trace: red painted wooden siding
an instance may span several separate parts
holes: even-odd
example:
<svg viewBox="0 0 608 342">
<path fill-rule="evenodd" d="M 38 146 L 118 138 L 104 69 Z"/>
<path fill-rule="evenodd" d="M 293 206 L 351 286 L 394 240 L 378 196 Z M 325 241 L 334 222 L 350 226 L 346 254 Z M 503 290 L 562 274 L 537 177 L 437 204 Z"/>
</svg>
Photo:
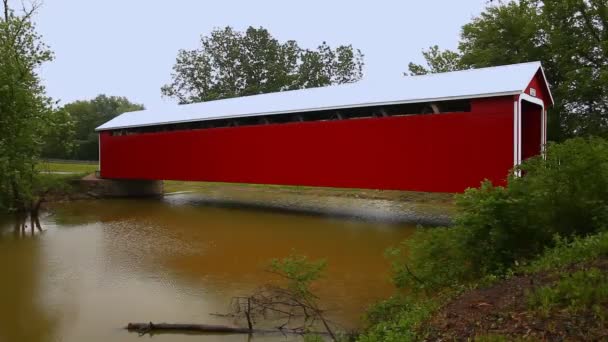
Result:
<svg viewBox="0 0 608 342">
<path fill-rule="evenodd" d="M 111 136 L 109 132 L 101 132 L 101 176 L 107 178 L 207 181 L 404 190 L 438 192 L 461 192 L 470 187 L 477 187 L 483 179 L 490 179 L 496 184 L 504 184 L 506 176 L 513 165 L 513 96 L 473 100 L 471 112 L 316 122 L 150 133 L 134 135 Z"/>
<path fill-rule="evenodd" d="M 534 88 L 536 91 L 536 97 L 544 101 L 545 107 L 551 106 L 551 96 L 550 98 L 548 87 L 540 70 L 535 74 L 535 75 L 528 86 L 525 91 L 526 94 L 531 95 L 531 88 Z"/>
</svg>

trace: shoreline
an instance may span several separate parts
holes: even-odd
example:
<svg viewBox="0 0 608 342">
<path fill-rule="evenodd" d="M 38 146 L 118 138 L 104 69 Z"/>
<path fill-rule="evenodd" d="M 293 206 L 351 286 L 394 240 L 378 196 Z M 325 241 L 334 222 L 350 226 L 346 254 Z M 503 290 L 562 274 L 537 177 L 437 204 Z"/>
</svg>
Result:
<svg viewBox="0 0 608 342">
<path fill-rule="evenodd" d="M 179 201 L 187 199 L 196 205 L 249 210 L 259 210 L 299 215 L 308 215 L 393 223 L 397 224 L 401 223 L 428 226 L 447 226 L 451 225 L 455 207 L 453 200 L 454 194 L 412 192 L 388 190 L 351 189 L 249 184 L 164 181 L 164 194 L 159 197 L 169 201 Z M 85 200 L 103 200 L 130 197 L 108 197 L 98 194 L 81 184 L 81 177 L 66 180 L 72 191 L 55 191 L 48 194 L 43 203 L 43 208 L 47 209 L 54 203 L 61 203 Z M 131 199 L 140 200 L 146 197 L 132 197 Z"/>
<path fill-rule="evenodd" d="M 181 184 L 177 186 L 171 182 L 165 182 L 165 198 L 178 201 L 182 198 L 189 198 L 199 205 L 255 210 L 261 210 L 285 213 L 331 217 L 393 223 L 403 223 L 427 226 L 444 226 L 451 225 L 454 207 L 452 194 L 432 194 L 396 191 L 300 187 L 269 185 L 213 183 L 200 183 L 189 189 Z"/>
</svg>

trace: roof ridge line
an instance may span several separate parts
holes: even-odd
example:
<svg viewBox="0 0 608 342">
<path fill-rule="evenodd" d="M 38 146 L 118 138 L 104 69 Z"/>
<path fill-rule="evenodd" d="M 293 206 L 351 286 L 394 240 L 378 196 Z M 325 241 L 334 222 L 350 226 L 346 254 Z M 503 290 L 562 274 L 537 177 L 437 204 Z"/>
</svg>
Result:
<svg viewBox="0 0 608 342">
<path fill-rule="evenodd" d="M 530 64 L 537 64 L 542 67 L 542 63 L 539 61 L 530 61 L 532 62 L 527 62 L 511 64 L 506 64 L 494 66 L 490 66 L 478 68 L 470 68 L 466 69 L 449 71 L 445 72 L 430 73 L 419 75 L 406 75 L 406 77 L 413 78 L 422 77 L 437 76 L 456 73 L 460 73 L 476 71 L 491 69 L 506 68 L 525 65 Z"/>
</svg>

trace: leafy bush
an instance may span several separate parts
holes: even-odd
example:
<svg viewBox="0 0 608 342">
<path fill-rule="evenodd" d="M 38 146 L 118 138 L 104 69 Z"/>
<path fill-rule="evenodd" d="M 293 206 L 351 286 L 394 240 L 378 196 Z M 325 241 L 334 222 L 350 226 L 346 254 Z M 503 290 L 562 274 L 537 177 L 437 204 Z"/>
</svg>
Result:
<svg viewBox="0 0 608 342">
<path fill-rule="evenodd" d="M 397 287 L 413 289 L 434 289 L 445 286 L 456 285 L 462 280 L 476 277 L 477 273 L 470 262 L 464 261 L 467 259 L 461 237 L 465 233 L 462 227 L 447 228 L 442 226 L 437 228 L 419 228 L 411 238 L 401 243 L 399 247 L 387 250 L 387 254 L 392 260 L 393 281 Z"/>
<path fill-rule="evenodd" d="M 555 235 L 570 237 L 591 234 L 600 230 L 608 220 L 608 144 L 605 140 L 597 138 L 586 139 L 576 138 L 561 144 L 552 144 L 548 146 L 546 158 L 536 157 L 525 161 L 519 168 L 524 177 L 511 176 L 506 188 L 494 187 L 486 181 L 480 189 L 470 189 L 456 200 L 461 213 L 456 217 L 456 225 L 465 227 L 464 244 L 471 257 L 468 259 L 485 272 L 500 273 L 511 267 L 515 262 L 525 260 L 535 256 L 546 247 L 553 244 Z"/>
<path fill-rule="evenodd" d="M 528 300 L 530 307 L 539 311 L 545 315 L 555 309 L 564 309 L 573 313 L 590 310 L 595 314 L 597 318 L 603 319 L 605 315 L 604 305 L 608 300 L 608 274 L 596 268 L 592 268 L 563 276 L 556 284 L 539 288 L 529 295 Z"/>
<path fill-rule="evenodd" d="M 608 218 L 608 141 L 598 138 L 587 139 L 575 138 L 560 144 L 552 144 L 548 146 L 547 158 L 533 158 L 523 164 L 521 168 L 525 177 L 512 179 L 509 183 L 509 190 L 513 196 L 528 202 L 531 212 L 526 213 L 529 222 L 547 231 L 552 235 L 557 234 L 563 236 L 584 235 L 596 232 L 605 226 Z"/>
<path fill-rule="evenodd" d="M 306 299 L 311 299 L 315 298 L 310 289 L 311 283 L 319 279 L 322 275 L 327 265 L 325 260 L 311 261 L 310 262 L 306 256 L 292 254 L 287 257 L 282 259 L 272 259 L 268 270 L 277 274 L 288 281 L 287 288 L 295 294 Z"/>
<path fill-rule="evenodd" d="M 486 181 L 477 189 L 470 189 L 457 197 L 457 212 L 454 228 L 438 228 L 421 231 L 390 254 L 394 256 L 403 256 L 407 263 L 397 258 L 393 265 L 395 283 L 399 286 L 422 288 L 448 287 L 489 276 L 503 275 L 519 263 L 529 260 L 557 242 L 554 235 L 570 238 L 589 235 L 600 231 L 608 220 L 608 144 L 605 140 L 597 138 L 584 139 L 578 138 L 559 144 L 552 144 L 547 147 L 546 158 L 538 157 L 527 160 L 518 169 L 524 177 L 510 176 L 507 187 L 497 187 Z"/>
</svg>

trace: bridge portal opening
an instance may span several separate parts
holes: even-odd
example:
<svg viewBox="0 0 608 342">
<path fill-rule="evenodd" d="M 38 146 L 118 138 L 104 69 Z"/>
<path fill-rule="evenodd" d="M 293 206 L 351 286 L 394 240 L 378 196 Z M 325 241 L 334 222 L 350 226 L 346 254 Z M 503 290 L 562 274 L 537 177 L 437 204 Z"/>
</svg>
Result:
<svg viewBox="0 0 608 342">
<path fill-rule="evenodd" d="M 543 143 L 542 134 L 543 136 L 543 107 L 537 104 L 522 100 L 522 138 L 522 161 L 541 154 Z"/>
</svg>

